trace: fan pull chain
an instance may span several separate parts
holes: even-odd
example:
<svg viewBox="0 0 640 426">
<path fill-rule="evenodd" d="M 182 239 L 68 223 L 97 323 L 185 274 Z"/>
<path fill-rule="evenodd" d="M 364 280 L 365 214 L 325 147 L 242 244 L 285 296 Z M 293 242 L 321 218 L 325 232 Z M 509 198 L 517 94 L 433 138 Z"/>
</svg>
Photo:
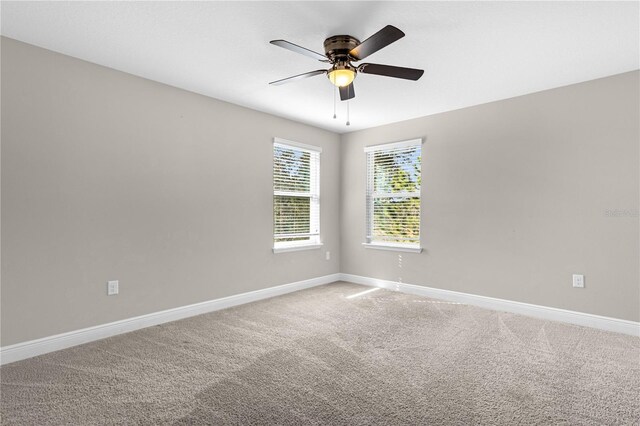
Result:
<svg viewBox="0 0 640 426">
<path fill-rule="evenodd" d="M 350 100 L 347 100 L 347 118 L 346 125 L 349 126 L 350 126 Z"/>
<path fill-rule="evenodd" d="M 349 126 L 350 126 L 350 111 L 349 107 L 350 101 L 347 101 L 347 118 L 346 125 Z"/>
<path fill-rule="evenodd" d="M 337 118 L 336 111 L 336 93 L 338 89 L 337 86 L 334 86 L 333 103 L 334 108 L 333 119 L 335 119 Z"/>
</svg>

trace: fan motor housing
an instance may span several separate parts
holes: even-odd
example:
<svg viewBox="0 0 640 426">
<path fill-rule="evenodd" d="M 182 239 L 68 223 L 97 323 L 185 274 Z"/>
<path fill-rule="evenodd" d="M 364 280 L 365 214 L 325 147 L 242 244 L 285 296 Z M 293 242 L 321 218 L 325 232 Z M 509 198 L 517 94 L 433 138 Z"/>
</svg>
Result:
<svg viewBox="0 0 640 426">
<path fill-rule="evenodd" d="M 348 61 L 354 59 L 349 56 L 349 52 L 360 44 L 360 41 L 354 37 L 347 35 L 337 35 L 327 38 L 324 42 L 324 47 L 326 55 L 330 58 L 332 62 L 339 61 Z"/>
</svg>

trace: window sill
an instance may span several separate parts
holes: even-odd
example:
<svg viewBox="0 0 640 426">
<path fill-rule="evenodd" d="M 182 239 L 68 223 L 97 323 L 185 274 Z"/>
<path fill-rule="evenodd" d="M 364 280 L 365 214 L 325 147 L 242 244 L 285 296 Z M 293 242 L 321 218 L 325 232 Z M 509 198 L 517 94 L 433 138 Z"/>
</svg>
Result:
<svg viewBox="0 0 640 426">
<path fill-rule="evenodd" d="M 362 243 L 363 246 L 368 249 L 372 249 L 392 251 L 406 252 L 417 253 L 421 253 L 423 249 L 420 247 L 403 246 L 397 245 L 389 245 L 370 243 Z"/>
<path fill-rule="evenodd" d="M 317 249 L 319 249 L 324 245 L 320 243 L 321 244 L 310 244 L 294 246 L 274 247 L 273 248 L 273 254 L 288 252 L 308 250 Z"/>
</svg>

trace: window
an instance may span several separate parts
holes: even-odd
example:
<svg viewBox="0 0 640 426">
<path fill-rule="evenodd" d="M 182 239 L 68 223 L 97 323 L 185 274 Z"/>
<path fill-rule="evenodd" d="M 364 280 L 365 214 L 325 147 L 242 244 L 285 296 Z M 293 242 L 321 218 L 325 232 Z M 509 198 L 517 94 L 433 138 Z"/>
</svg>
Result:
<svg viewBox="0 0 640 426">
<path fill-rule="evenodd" d="M 421 139 L 382 145 L 366 147 L 367 175 L 366 201 L 367 205 L 367 233 L 365 246 L 371 248 L 378 248 L 420 252 L 420 200 L 421 178 Z"/>
<path fill-rule="evenodd" d="M 319 192 L 320 183 L 319 176 L 321 148 L 275 138 L 273 148 L 273 182 L 274 242 L 273 251 L 277 252 L 320 247 Z"/>
</svg>

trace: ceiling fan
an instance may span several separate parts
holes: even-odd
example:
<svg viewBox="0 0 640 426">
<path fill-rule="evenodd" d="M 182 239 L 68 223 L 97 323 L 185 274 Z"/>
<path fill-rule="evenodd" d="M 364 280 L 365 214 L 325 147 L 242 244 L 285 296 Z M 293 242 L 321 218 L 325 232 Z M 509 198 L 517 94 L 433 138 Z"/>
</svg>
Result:
<svg viewBox="0 0 640 426">
<path fill-rule="evenodd" d="M 388 25 L 362 42 L 350 35 L 338 35 L 327 38 L 324 42 L 324 55 L 284 40 L 273 40 L 269 43 L 332 65 L 329 70 L 321 69 L 274 81 L 268 84 L 279 85 L 326 73 L 331 83 L 338 87 L 340 92 L 340 99 L 344 101 L 355 97 L 353 81 L 358 73 L 379 75 L 416 81 L 423 75 L 424 70 L 386 65 L 367 63 L 356 65 L 351 64 L 363 59 L 405 36 L 403 32 L 394 26 Z"/>
</svg>

